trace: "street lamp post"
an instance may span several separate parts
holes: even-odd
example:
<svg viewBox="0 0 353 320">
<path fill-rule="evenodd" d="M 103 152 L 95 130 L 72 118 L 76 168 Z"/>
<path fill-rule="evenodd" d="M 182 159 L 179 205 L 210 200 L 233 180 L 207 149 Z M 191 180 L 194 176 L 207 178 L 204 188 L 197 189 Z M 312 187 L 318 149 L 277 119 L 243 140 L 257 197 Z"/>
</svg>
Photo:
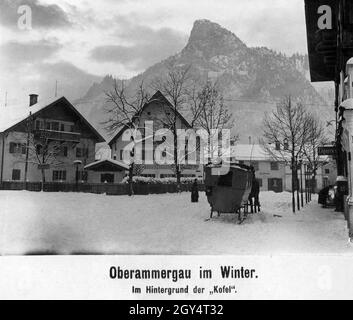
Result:
<svg viewBox="0 0 353 320">
<path fill-rule="evenodd" d="M 75 179 L 76 185 L 75 183 L 76 192 L 78 192 L 78 188 L 79 172 L 79 166 L 82 165 L 82 161 L 80 160 L 76 160 L 74 161 L 74 165 L 76 168 L 76 174 Z"/>
</svg>

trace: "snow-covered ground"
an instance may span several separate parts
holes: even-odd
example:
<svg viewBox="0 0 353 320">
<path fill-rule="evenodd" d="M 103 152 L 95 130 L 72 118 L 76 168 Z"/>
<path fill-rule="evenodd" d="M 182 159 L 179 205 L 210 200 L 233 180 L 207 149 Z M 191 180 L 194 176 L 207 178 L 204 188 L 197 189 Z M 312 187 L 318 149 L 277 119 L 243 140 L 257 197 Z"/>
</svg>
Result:
<svg viewBox="0 0 353 320">
<path fill-rule="evenodd" d="M 315 200 L 301 212 L 294 215 L 290 212 L 291 195 L 287 193 L 278 194 L 267 192 L 261 194 L 263 212 L 249 217 L 243 225 L 238 225 L 236 215 L 225 215 L 207 222 L 210 211 L 206 198 L 202 193 L 199 204 L 192 204 L 188 193 L 129 197 L 68 193 L 35 193 L 23 191 L 0 191 L 0 254 L 169 254 L 200 254 L 207 255 L 230 254 L 281 254 L 304 253 L 353 254 L 353 247 L 348 244 L 348 233 L 343 216 L 330 209 L 322 209 Z"/>
</svg>

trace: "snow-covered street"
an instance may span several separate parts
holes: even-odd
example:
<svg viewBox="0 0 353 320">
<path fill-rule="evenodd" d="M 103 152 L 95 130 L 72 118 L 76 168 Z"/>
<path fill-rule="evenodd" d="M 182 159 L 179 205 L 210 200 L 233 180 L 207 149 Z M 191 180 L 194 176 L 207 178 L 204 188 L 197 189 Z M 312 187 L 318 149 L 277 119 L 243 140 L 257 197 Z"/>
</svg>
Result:
<svg viewBox="0 0 353 320">
<path fill-rule="evenodd" d="M 192 204 L 188 193 L 128 197 L 69 193 L 38 193 L 22 191 L 0 191 L 0 208 L 1 254 L 158 254 L 200 254 L 204 255 L 267 254 L 317 253 L 324 254 L 353 254 L 353 247 L 348 244 L 348 231 L 342 214 L 333 212 L 333 209 L 322 209 L 317 203 L 316 199 L 300 213 L 293 215 L 290 208 L 291 195 L 287 193 L 277 194 L 270 192 L 263 192 L 260 197 L 264 212 L 249 217 L 243 225 L 238 225 L 236 215 L 224 215 L 211 221 L 205 221 L 209 217 L 210 209 L 206 198 L 202 193 L 199 204 Z"/>
</svg>

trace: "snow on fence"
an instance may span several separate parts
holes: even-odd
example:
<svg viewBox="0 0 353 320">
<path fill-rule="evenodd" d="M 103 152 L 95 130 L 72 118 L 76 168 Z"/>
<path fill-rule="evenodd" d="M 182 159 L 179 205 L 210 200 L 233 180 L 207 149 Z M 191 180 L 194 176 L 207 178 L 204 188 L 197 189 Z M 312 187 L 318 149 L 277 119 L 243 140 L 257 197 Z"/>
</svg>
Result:
<svg viewBox="0 0 353 320">
<path fill-rule="evenodd" d="M 116 195 L 129 195 L 129 185 L 125 183 L 119 184 L 87 184 L 89 183 L 75 185 L 75 183 L 59 183 L 45 182 L 43 191 L 48 192 L 75 192 L 99 194 Z M 149 184 L 143 183 L 135 183 L 133 188 L 136 195 L 160 194 L 171 193 L 177 193 L 178 191 L 176 182 L 168 184 L 160 183 Z M 3 182 L 0 186 L 0 190 L 24 190 L 36 192 L 41 191 L 41 182 L 28 182 L 26 185 L 22 182 Z M 181 192 L 190 192 L 192 184 L 190 183 L 183 183 L 181 186 Z M 200 191 L 204 190 L 204 185 L 199 184 L 199 189 Z"/>
</svg>

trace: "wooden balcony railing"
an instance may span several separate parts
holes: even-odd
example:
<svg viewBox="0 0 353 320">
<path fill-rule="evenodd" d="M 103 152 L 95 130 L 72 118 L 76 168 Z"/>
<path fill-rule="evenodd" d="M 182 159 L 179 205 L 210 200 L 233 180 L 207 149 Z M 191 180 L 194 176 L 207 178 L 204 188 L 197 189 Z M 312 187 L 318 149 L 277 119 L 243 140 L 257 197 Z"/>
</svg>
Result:
<svg viewBox="0 0 353 320">
<path fill-rule="evenodd" d="M 35 130 L 34 131 L 34 138 L 37 139 L 45 139 L 55 141 L 62 141 L 80 143 L 81 133 L 73 132 L 57 131 L 41 129 L 37 129 Z"/>
</svg>

